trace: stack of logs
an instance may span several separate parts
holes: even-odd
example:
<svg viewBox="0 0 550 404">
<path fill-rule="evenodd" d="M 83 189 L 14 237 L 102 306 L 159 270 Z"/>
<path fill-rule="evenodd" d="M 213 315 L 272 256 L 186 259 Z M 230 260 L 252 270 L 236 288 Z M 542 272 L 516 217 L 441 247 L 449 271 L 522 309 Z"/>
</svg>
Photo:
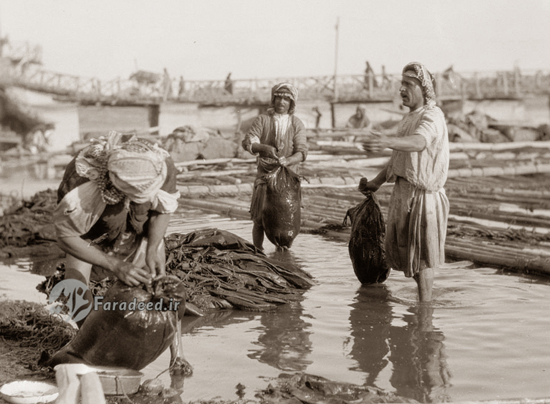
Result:
<svg viewBox="0 0 550 404">
<path fill-rule="evenodd" d="M 550 274 L 550 172 L 550 141 L 494 144 L 465 144 L 451 143 L 451 157 L 449 177 L 445 187 L 450 201 L 450 213 L 446 251 L 448 259 L 466 259 L 482 264 L 527 273 Z M 301 169 L 303 193 L 302 231 L 321 234 L 327 237 L 344 241 L 349 240 L 349 229 L 341 226 L 347 210 L 360 202 L 364 198 L 356 189 L 361 177 L 373 178 L 389 159 L 390 151 L 367 157 L 358 144 L 351 142 L 317 141 Z M 181 205 L 199 208 L 205 211 L 240 219 L 249 219 L 249 203 L 256 171 L 255 158 L 240 159 L 197 160 L 179 164 L 178 186 L 182 196 Z M 377 193 L 384 213 L 386 215 L 392 184 L 386 184 Z"/>
</svg>

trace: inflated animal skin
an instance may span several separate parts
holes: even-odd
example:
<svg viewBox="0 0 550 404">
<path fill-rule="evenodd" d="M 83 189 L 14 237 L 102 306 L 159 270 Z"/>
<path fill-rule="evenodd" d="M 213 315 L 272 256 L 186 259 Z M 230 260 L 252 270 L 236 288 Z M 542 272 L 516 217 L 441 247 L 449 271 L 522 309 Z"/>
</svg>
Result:
<svg viewBox="0 0 550 404">
<path fill-rule="evenodd" d="M 264 230 L 267 237 L 275 246 L 290 248 L 294 240 L 300 231 L 301 221 L 301 191 L 300 176 L 285 166 L 280 166 L 266 175 L 267 185 L 265 201 L 262 212 L 262 221 Z"/>
<path fill-rule="evenodd" d="M 365 200 L 353 208 L 348 210 L 344 219 L 344 226 L 349 216 L 351 223 L 351 232 L 348 247 L 350 258 L 352 262 L 355 275 L 362 284 L 372 284 L 384 282 L 388 277 L 390 272 L 390 268 L 386 261 L 384 241 L 385 241 L 385 222 L 382 213 L 380 209 L 380 205 L 374 193 L 368 191 L 364 192 L 366 197 Z"/>
<path fill-rule="evenodd" d="M 107 291 L 97 310 L 92 309 L 76 336 L 64 347 L 52 357 L 48 365 L 53 366 L 63 363 L 83 363 L 94 366 L 115 366 L 137 370 L 141 370 L 161 355 L 172 343 L 177 332 L 177 323 L 184 313 L 186 293 L 182 282 L 174 276 L 166 276 L 154 282 L 151 291 L 146 290 L 144 285 L 133 287 L 118 281 Z M 120 310 L 118 305 L 122 302 L 131 303 L 135 299 L 136 303 L 152 303 L 153 310 L 126 309 Z M 118 302 L 116 309 L 112 309 L 114 302 Z M 181 302 L 175 311 L 175 302 Z"/>
</svg>

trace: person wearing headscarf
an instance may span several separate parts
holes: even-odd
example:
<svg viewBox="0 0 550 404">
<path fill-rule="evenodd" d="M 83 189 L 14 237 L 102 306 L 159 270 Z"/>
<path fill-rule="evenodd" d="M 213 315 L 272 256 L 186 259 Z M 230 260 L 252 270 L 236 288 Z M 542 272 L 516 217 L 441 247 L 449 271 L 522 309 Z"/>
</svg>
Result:
<svg viewBox="0 0 550 404">
<path fill-rule="evenodd" d="M 356 113 L 351 116 L 346 124 L 346 128 L 363 129 L 369 127 L 370 121 L 367 116 L 365 108 L 361 106 L 357 106 Z"/>
<path fill-rule="evenodd" d="M 432 295 L 434 270 L 446 261 L 444 250 L 449 209 L 449 203 L 443 187 L 447 179 L 449 164 L 449 155 L 448 132 L 443 112 L 436 104 L 435 81 L 433 76 L 422 64 L 414 62 L 406 65 L 403 70 L 400 94 L 404 106 L 408 107 L 410 111 L 404 116 L 398 127 L 397 137 L 389 137 L 372 131 L 363 144 L 365 152 L 377 152 L 386 148 L 393 149 L 392 155 L 387 165 L 372 181 L 362 178 L 359 187 L 360 192 L 371 191 L 375 193 L 384 182 L 395 183 L 390 200 L 385 244 L 387 259 L 393 269 L 403 271 L 406 277 L 413 277 L 418 285 L 420 301 L 431 301 Z"/>
<path fill-rule="evenodd" d="M 258 162 L 257 176 L 254 186 L 250 211 L 253 222 L 253 243 L 258 249 L 263 249 L 264 231 L 262 223 L 261 208 L 264 203 L 266 191 L 265 176 L 274 165 L 283 165 L 298 173 L 300 163 L 306 160 L 308 151 L 307 141 L 303 122 L 298 118 L 294 114 L 298 97 L 298 91 L 291 83 L 278 83 L 271 89 L 271 102 L 267 113 L 259 115 L 252 124 L 251 128 L 242 141 L 242 148 L 257 156 Z"/>
<path fill-rule="evenodd" d="M 177 170 L 168 152 L 157 145 L 134 136 L 124 142 L 122 133 L 111 132 L 107 138 L 92 139 L 91 144 L 85 148 L 68 164 L 58 191 L 58 204 L 54 213 L 54 223 L 59 246 L 66 252 L 65 279 L 76 279 L 88 286 L 93 266 L 102 268 L 130 286 L 136 286 L 142 283 L 149 284 L 155 276 L 165 274 L 164 236 L 171 214 L 177 209 L 179 194 L 176 187 Z M 91 294 L 88 290 L 88 299 L 91 303 Z"/>
</svg>

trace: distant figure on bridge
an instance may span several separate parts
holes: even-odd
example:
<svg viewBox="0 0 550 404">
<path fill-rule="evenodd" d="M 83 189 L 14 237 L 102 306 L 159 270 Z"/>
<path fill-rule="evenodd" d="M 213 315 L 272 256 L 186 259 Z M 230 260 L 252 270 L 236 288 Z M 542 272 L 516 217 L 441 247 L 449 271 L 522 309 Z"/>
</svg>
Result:
<svg viewBox="0 0 550 404">
<path fill-rule="evenodd" d="M 232 95 L 233 93 L 233 82 L 231 78 L 231 71 L 227 76 L 225 82 L 224 88 L 227 93 Z"/>
<path fill-rule="evenodd" d="M 180 76 L 179 82 L 178 93 L 178 99 L 182 100 L 185 90 L 185 82 L 183 76 Z"/>
<path fill-rule="evenodd" d="M 370 64 L 367 60 L 366 65 L 364 79 L 364 88 L 368 90 L 370 89 L 370 84 L 372 80 L 373 88 L 379 87 L 378 86 L 378 82 L 377 84 L 375 73 Z"/>
<path fill-rule="evenodd" d="M 163 89 L 163 101 L 165 101 L 171 98 L 172 98 L 172 84 L 170 76 L 166 68 L 164 68 L 163 75 L 162 87 Z"/>
<path fill-rule="evenodd" d="M 459 90 L 462 86 L 462 79 L 461 75 L 457 73 L 454 69 L 453 65 L 451 65 L 451 66 L 444 70 L 441 76 L 443 80 L 444 81 L 448 82 L 453 90 Z"/>
<path fill-rule="evenodd" d="M 318 106 L 316 106 L 312 109 L 316 114 L 315 129 L 319 129 L 320 125 L 320 121 L 322 116 L 322 114 L 319 109 Z"/>
<path fill-rule="evenodd" d="M 391 80 L 389 76 L 387 75 L 386 70 L 384 65 L 381 66 L 382 74 L 382 88 L 385 89 L 389 89 L 391 86 Z"/>
<path fill-rule="evenodd" d="M 366 114 L 365 108 L 357 105 L 356 113 L 351 116 L 346 124 L 346 128 L 350 128 L 361 129 L 369 127 L 370 121 Z"/>
<path fill-rule="evenodd" d="M 251 153 L 256 155 L 258 163 L 257 173 L 253 191 L 250 211 L 253 224 L 253 243 L 258 249 L 263 250 L 264 232 L 269 236 L 276 229 L 264 228 L 265 219 L 272 223 L 280 227 L 300 216 L 295 213 L 281 210 L 276 218 L 264 218 L 264 206 L 273 206 L 273 200 L 267 198 L 268 180 L 282 171 L 281 166 L 285 167 L 298 174 L 299 164 L 307 159 L 308 146 L 303 122 L 294 115 L 298 93 L 297 88 L 288 83 L 279 83 L 272 88 L 270 107 L 267 112 L 257 117 L 242 142 L 242 147 Z M 283 187 L 279 191 L 278 195 L 285 195 L 289 188 L 280 183 Z M 300 201 L 296 201 L 295 208 L 300 209 Z M 297 232 L 292 235 L 292 240 L 297 236 Z M 272 198 L 277 198 L 277 194 L 273 195 L 272 190 Z"/>
</svg>

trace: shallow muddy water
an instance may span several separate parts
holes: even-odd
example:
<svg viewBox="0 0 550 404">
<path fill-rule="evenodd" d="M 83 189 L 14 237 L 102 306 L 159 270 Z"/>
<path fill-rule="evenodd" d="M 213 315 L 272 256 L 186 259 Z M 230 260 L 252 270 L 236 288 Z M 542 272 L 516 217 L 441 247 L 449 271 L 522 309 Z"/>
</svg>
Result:
<svg viewBox="0 0 550 404">
<path fill-rule="evenodd" d="M 550 279 L 509 274 L 490 268 L 444 269 L 437 273 L 435 299 L 427 308 L 417 303 L 415 282 L 394 271 L 384 285 L 363 288 L 355 278 L 345 243 L 332 241 L 316 235 L 300 234 L 286 259 L 292 259 L 313 275 L 318 284 L 304 294 L 303 301 L 269 313 L 223 312 L 197 319 L 189 318 L 183 338 L 186 358 L 194 365 L 194 375 L 184 381 L 184 400 L 212 398 L 237 399 L 236 386 L 239 382 L 245 386 L 245 398 L 253 398 L 255 390 L 266 387 L 270 379 L 283 372 L 306 372 L 339 381 L 373 386 L 424 402 L 549 397 L 550 347 L 548 336 L 550 328 Z M 198 228 L 215 227 L 227 230 L 251 240 L 251 224 L 247 221 L 233 221 L 212 216 L 188 214 L 171 222 L 170 232 L 186 233 Z M 144 371 L 147 377 L 153 377 L 166 368 L 170 356 L 166 353 Z M 275 256 L 275 248 L 266 240 L 266 254 Z M 165 382 L 170 383 L 168 375 L 163 375 Z"/>
<path fill-rule="evenodd" d="M 550 347 L 548 335 L 550 328 L 550 279 L 524 275 L 508 274 L 490 268 L 446 268 L 436 273 L 434 302 L 424 307 L 417 303 L 415 283 L 398 272 L 392 272 L 389 279 L 381 286 L 362 287 L 355 278 L 345 243 L 332 241 L 317 235 L 301 234 L 295 241 L 291 252 L 278 259 L 291 259 L 313 275 L 317 284 L 304 294 L 303 300 L 267 313 L 232 311 L 218 312 L 201 317 L 186 317 L 183 337 L 184 355 L 194 367 L 194 376 L 183 380 L 183 400 L 214 399 L 238 399 L 237 384 L 245 385 L 244 399 L 253 399 L 256 390 L 263 389 L 282 372 L 305 372 L 338 381 L 370 385 L 424 402 L 550 397 Z M 226 219 L 193 211 L 186 211 L 171 220 L 169 232 L 185 233 L 201 228 L 214 227 L 230 231 L 249 240 L 251 236 L 251 222 Z M 22 272 L 30 263 L 21 261 L 15 265 L 0 265 L 0 271 L 11 274 L 2 291 L 5 297 L 13 296 L 15 287 L 34 290 L 37 276 Z M 143 370 L 146 379 L 155 377 L 168 367 L 169 351 Z M 266 254 L 275 256 L 275 248 L 266 240 Z M 172 382 L 165 372 L 160 377 L 167 386 Z"/>
</svg>

